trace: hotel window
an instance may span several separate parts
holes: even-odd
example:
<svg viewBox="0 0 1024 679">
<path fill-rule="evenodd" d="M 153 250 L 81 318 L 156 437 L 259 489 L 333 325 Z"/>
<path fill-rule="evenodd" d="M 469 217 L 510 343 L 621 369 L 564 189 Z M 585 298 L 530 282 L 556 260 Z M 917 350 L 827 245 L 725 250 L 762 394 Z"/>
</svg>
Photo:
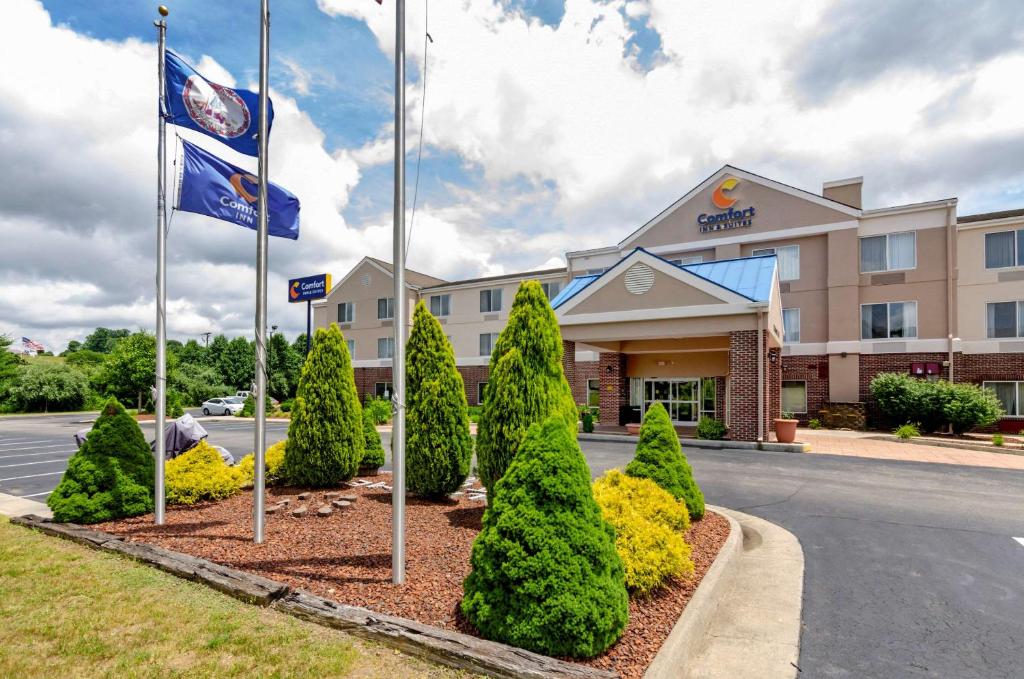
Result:
<svg viewBox="0 0 1024 679">
<path fill-rule="evenodd" d="M 380 359 L 389 359 L 393 358 L 394 348 L 394 337 L 381 337 L 377 339 L 377 357 Z"/>
<path fill-rule="evenodd" d="M 375 397 L 389 399 L 391 396 L 393 389 L 391 382 L 375 382 Z"/>
<path fill-rule="evenodd" d="M 599 407 L 600 403 L 600 383 L 599 379 L 587 379 L 587 404 L 591 407 Z"/>
<path fill-rule="evenodd" d="M 985 233 L 985 265 L 986 269 L 1024 266 L 1024 230 Z"/>
<path fill-rule="evenodd" d="M 782 381 L 781 402 L 781 408 L 783 412 L 804 414 L 807 413 L 807 393 L 806 382 L 801 380 Z"/>
<path fill-rule="evenodd" d="M 1013 338 L 1024 337 L 1024 301 L 987 303 L 987 338 Z"/>
<path fill-rule="evenodd" d="M 911 232 L 894 233 L 860 238 L 860 273 L 871 273 L 895 270 L 915 269 L 916 265 L 916 232 Z"/>
<path fill-rule="evenodd" d="M 447 316 L 450 314 L 450 310 L 451 294 L 443 294 L 441 295 L 434 295 L 430 296 L 430 313 L 436 317 Z"/>
<path fill-rule="evenodd" d="M 378 298 L 377 303 L 377 318 L 380 320 L 388 320 L 394 318 L 394 298 Z"/>
<path fill-rule="evenodd" d="M 541 283 L 544 292 L 548 299 L 551 300 L 559 294 L 563 286 L 562 282 L 558 281 L 554 281 L 550 282 L 545 282 Z"/>
<path fill-rule="evenodd" d="M 701 263 L 703 262 L 703 258 L 700 254 L 695 256 L 685 256 L 672 260 L 671 259 L 672 263 L 682 266 Z"/>
<path fill-rule="evenodd" d="M 786 308 L 782 310 L 784 333 L 783 341 L 786 343 L 800 343 L 800 308 Z"/>
<path fill-rule="evenodd" d="M 479 335 L 480 356 L 490 356 L 492 353 L 494 345 L 498 339 L 499 333 L 483 333 Z"/>
<path fill-rule="evenodd" d="M 592 269 L 588 269 L 584 271 L 585 275 L 599 275 L 604 273 L 608 269 L 604 268 L 596 268 Z"/>
<path fill-rule="evenodd" d="M 778 258 L 779 276 L 780 281 L 797 280 L 800 276 L 800 254 L 799 245 L 791 245 L 772 248 L 768 248 L 756 249 L 751 252 L 751 256 L 759 256 L 774 255 Z"/>
<path fill-rule="evenodd" d="M 338 317 L 337 322 L 343 324 L 352 323 L 354 320 L 354 304 L 351 302 L 344 302 L 339 304 L 338 309 Z"/>
<path fill-rule="evenodd" d="M 477 405 L 483 405 L 485 401 L 485 397 L 487 382 L 486 381 L 482 382 L 477 382 Z"/>
<path fill-rule="evenodd" d="M 996 395 L 1002 405 L 1007 416 L 1014 417 L 1020 417 L 1024 416 L 1024 382 L 1016 381 L 985 381 L 982 386 L 993 391 Z"/>
<path fill-rule="evenodd" d="M 861 305 L 861 313 L 862 339 L 886 339 L 917 338 L 917 307 L 916 302 L 894 302 L 892 303 L 867 304 Z"/>
<path fill-rule="evenodd" d="M 490 313 L 499 312 L 502 307 L 502 288 L 480 290 L 480 313 Z"/>
<path fill-rule="evenodd" d="M 355 354 L 355 340 L 351 339 L 347 339 L 346 342 L 350 357 L 350 359 L 353 359 Z"/>
</svg>

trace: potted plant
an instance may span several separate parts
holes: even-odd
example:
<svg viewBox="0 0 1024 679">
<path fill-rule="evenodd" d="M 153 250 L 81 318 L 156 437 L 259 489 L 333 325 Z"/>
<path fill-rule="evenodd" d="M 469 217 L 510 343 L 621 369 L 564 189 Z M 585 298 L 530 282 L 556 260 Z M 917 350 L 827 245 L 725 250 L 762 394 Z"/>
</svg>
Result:
<svg viewBox="0 0 1024 679">
<path fill-rule="evenodd" d="M 776 440 L 781 443 L 792 443 L 795 439 L 798 420 L 794 418 L 793 413 L 784 411 L 781 418 L 774 421 Z"/>
</svg>

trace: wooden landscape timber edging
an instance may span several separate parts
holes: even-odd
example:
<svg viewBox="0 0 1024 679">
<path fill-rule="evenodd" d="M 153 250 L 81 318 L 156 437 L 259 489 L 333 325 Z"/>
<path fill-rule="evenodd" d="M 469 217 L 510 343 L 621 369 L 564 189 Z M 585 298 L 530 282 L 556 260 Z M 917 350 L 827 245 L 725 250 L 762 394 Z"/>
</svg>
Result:
<svg viewBox="0 0 1024 679">
<path fill-rule="evenodd" d="M 30 514 L 9 519 L 12 523 L 75 542 L 94 549 L 110 551 L 159 568 L 178 577 L 199 582 L 246 602 L 267 606 L 301 619 L 337 629 L 358 637 L 393 647 L 410 654 L 448 666 L 494 677 L 514 679 L 614 679 L 618 674 L 564 661 L 503 644 L 401 618 L 327 600 L 263 577 L 250 574 L 203 559 L 140 542 L 127 542 L 111 534 L 86 528 L 75 524 L 61 523 Z"/>
</svg>

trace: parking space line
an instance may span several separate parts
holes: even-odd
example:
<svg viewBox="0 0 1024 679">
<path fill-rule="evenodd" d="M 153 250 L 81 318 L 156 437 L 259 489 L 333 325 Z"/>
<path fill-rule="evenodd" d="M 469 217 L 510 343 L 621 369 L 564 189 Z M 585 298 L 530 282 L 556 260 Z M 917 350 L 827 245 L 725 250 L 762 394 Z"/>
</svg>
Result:
<svg viewBox="0 0 1024 679">
<path fill-rule="evenodd" d="M 1018 542 L 1021 546 L 1024 546 L 1024 537 L 1014 537 L 1013 539 Z"/>
<path fill-rule="evenodd" d="M 62 469 L 62 471 L 29 475 L 22 476 L 16 477 L 0 478 L 0 482 L 42 477 L 56 475 L 61 475 L 65 472 Z"/>
<path fill-rule="evenodd" d="M 45 491 L 47 492 L 36 493 L 19 496 L 20 497 L 29 498 L 52 494 L 53 491 Z"/>
<path fill-rule="evenodd" d="M 49 451 L 33 453 L 20 453 L 16 455 L 0 455 L 0 461 L 11 459 L 44 455 L 57 455 L 76 452 L 77 449 L 67 449 L 69 450 Z"/>
<path fill-rule="evenodd" d="M 0 468 L 7 468 L 25 466 L 35 465 L 42 464 L 48 464 L 58 462 L 66 462 L 66 459 L 56 459 L 54 460 L 38 461 L 18 463 L 14 464 L 6 465 L 0 465 Z"/>
<path fill-rule="evenodd" d="M 15 452 L 23 450 L 36 450 L 44 448 L 50 448 L 70 445 L 70 442 L 55 442 L 45 445 L 32 445 L 2 449 L 0 449 L 0 453 Z"/>
<path fill-rule="evenodd" d="M 32 441 L 31 440 L 25 441 L 20 441 L 14 442 L 0 443 L 0 447 L 5 448 L 9 446 L 26 446 L 38 444 L 45 444 L 54 442 L 59 440 L 51 438 L 51 439 L 40 440 Z"/>
</svg>

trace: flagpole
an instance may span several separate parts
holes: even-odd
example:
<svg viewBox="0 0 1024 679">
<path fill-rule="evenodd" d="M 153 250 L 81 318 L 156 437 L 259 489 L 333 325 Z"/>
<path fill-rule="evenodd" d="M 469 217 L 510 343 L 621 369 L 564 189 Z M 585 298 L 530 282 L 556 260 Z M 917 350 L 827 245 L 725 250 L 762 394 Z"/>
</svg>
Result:
<svg viewBox="0 0 1024 679">
<path fill-rule="evenodd" d="M 392 434 L 393 466 L 392 493 L 393 517 L 392 524 L 392 582 L 401 585 L 405 580 L 405 331 L 407 320 L 405 277 L 405 45 L 405 0 L 396 0 L 395 93 L 394 223 L 393 256 L 395 311 L 394 315 L 393 388 L 394 417 Z"/>
<path fill-rule="evenodd" d="M 153 22 L 158 29 L 158 78 L 159 100 L 158 131 L 157 249 L 156 286 L 156 355 L 155 378 L 156 384 L 155 413 L 156 438 L 155 445 L 154 520 L 156 525 L 163 525 L 165 521 L 165 452 L 166 442 L 164 433 L 166 416 L 166 254 L 166 143 L 165 61 L 166 47 L 166 21 L 162 19 Z M 167 7 L 160 5 L 158 11 L 163 18 L 168 16 Z"/>
<path fill-rule="evenodd" d="M 269 32 L 269 0 L 261 0 L 260 18 L 261 22 L 259 68 L 258 139 L 258 182 L 257 279 L 255 333 L 255 414 L 253 512 L 253 543 L 260 544 L 264 542 L 265 515 L 264 510 L 266 428 L 266 413 L 265 406 L 267 379 L 266 369 L 267 281 L 268 218 L 268 153 L 269 131 L 268 108 Z"/>
</svg>

